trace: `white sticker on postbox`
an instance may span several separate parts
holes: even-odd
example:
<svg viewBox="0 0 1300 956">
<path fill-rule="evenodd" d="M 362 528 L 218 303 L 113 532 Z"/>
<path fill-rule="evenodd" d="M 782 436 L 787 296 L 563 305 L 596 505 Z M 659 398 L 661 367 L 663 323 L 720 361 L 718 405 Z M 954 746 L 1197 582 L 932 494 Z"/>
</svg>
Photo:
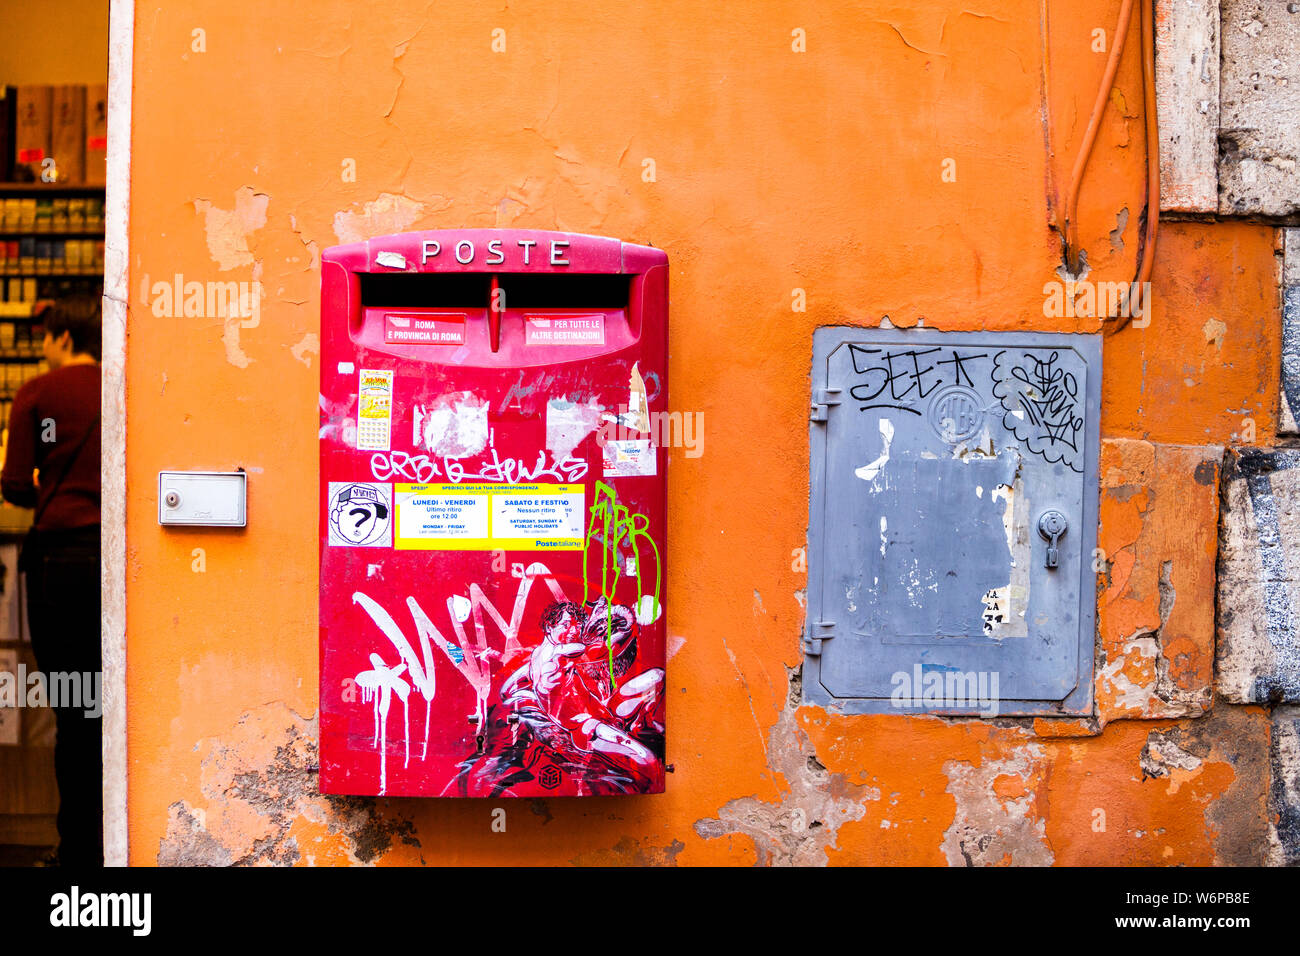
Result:
<svg viewBox="0 0 1300 956">
<path fill-rule="evenodd" d="M 385 483 L 359 482 L 328 482 L 328 545 L 333 546 L 376 547 L 391 547 L 391 487 Z"/>
<path fill-rule="evenodd" d="M 525 316 L 525 346 L 544 345 L 576 346 L 593 345 L 603 346 L 605 342 L 605 316 L 600 314 L 561 316 Z"/>
<path fill-rule="evenodd" d="M 391 443 L 391 430 L 394 372 L 390 370 L 372 370 L 362 369 L 359 374 L 359 406 L 357 427 L 356 448 L 360 450 L 389 451 Z"/>
<path fill-rule="evenodd" d="M 384 318 L 385 344 L 465 345 L 466 316 L 458 313 L 442 314 L 417 314 L 385 313 Z"/>
<path fill-rule="evenodd" d="M 447 550 L 485 548 L 490 542 L 489 519 L 490 496 L 477 486 L 396 484 L 397 525 L 397 549 L 427 548 Z"/>
<path fill-rule="evenodd" d="M 399 550 L 582 550 L 584 542 L 584 487 L 579 484 L 528 484 L 524 485 L 472 484 L 399 484 L 395 486 L 397 521 L 395 547 Z"/>
<path fill-rule="evenodd" d="M 603 476 L 610 477 L 654 476 L 657 472 L 657 450 L 651 439 L 615 440 L 605 440 L 602 446 L 602 458 Z"/>
<path fill-rule="evenodd" d="M 492 494 L 492 532 L 495 539 L 528 539 L 528 548 L 569 548 L 584 535 L 584 488 L 580 485 L 539 484 L 505 489 Z"/>
</svg>

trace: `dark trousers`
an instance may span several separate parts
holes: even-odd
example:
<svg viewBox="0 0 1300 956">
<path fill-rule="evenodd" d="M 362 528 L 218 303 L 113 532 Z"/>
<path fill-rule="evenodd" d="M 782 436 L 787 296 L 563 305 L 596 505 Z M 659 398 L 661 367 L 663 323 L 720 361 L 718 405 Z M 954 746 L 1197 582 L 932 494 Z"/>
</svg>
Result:
<svg viewBox="0 0 1300 956">
<path fill-rule="evenodd" d="M 27 606 L 33 650 L 39 669 L 45 674 L 47 692 L 52 698 L 55 675 L 78 674 L 81 688 L 80 700 L 56 700 L 55 772 L 60 798 L 57 823 L 60 840 L 59 863 L 68 866 L 103 866 L 101 725 L 102 693 L 101 670 L 100 527 L 93 526 L 65 531 L 41 532 L 35 545 L 27 544 L 23 562 L 26 568 Z"/>
</svg>

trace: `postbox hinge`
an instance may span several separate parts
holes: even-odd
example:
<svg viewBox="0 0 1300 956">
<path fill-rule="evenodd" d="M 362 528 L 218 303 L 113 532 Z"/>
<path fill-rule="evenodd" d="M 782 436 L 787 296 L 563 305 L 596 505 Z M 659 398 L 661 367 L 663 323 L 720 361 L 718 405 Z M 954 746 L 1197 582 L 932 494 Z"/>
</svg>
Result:
<svg viewBox="0 0 1300 956">
<path fill-rule="evenodd" d="M 840 395 L 841 389 L 836 388 L 817 389 L 814 393 L 814 399 L 810 419 L 815 422 L 824 422 L 828 420 L 829 406 L 840 404 Z"/>
<path fill-rule="evenodd" d="M 813 630 L 811 635 L 804 640 L 804 652 L 810 656 L 820 656 L 822 652 L 822 642 L 834 637 L 835 622 L 820 620 L 813 624 Z"/>
</svg>

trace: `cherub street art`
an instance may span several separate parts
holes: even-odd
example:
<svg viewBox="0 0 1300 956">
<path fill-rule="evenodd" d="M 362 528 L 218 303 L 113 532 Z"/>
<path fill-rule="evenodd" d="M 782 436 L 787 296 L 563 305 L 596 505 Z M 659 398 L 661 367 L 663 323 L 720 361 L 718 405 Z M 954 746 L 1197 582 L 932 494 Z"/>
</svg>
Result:
<svg viewBox="0 0 1300 956">
<path fill-rule="evenodd" d="M 523 773 L 543 781 L 565 774 L 580 776 L 592 793 L 616 793 L 639 789 L 654 777 L 663 759 L 664 711 L 662 667 L 636 671 L 638 622 L 630 607 L 609 604 L 602 598 L 585 606 L 572 602 L 556 602 L 547 607 L 541 618 L 542 638 L 523 663 L 503 683 L 499 694 L 504 718 L 489 726 L 483 753 L 464 762 L 461 785 L 492 779 L 498 792 Z"/>
</svg>

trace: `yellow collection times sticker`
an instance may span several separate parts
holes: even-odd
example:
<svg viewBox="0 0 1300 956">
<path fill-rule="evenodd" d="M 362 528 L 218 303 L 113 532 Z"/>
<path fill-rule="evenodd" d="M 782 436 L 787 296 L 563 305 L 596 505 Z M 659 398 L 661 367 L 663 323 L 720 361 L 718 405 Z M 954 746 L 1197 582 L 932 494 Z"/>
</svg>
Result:
<svg viewBox="0 0 1300 956">
<path fill-rule="evenodd" d="M 396 550 L 582 550 L 585 533 L 584 486 L 580 484 L 398 484 L 394 486 Z"/>
</svg>

